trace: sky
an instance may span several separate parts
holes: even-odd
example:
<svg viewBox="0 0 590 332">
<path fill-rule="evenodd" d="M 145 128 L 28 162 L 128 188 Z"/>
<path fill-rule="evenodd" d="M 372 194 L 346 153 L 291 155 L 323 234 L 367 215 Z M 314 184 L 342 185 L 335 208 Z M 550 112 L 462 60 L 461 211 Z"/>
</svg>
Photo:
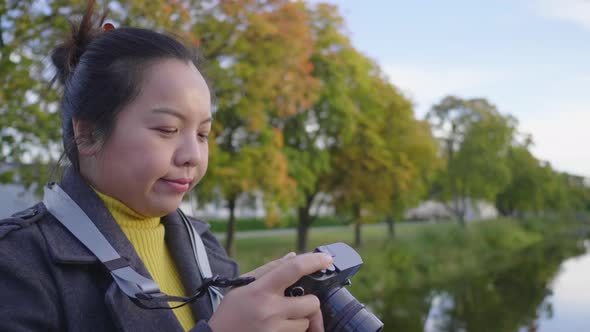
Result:
<svg viewBox="0 0 590 332">
<path fill-rule="evenodd" d="M 357 49 L 378 62 L 393 84 L 400 88 L 415 104 L 416 116 L 422 119 L 431 106 L 450 94 L 465 98 L 484 97 L 497 106 L 501 113 L 514 115 L 519 121 L 519 131 L 533 135 L 534 145 L 532 150 L 537 158 L 550 162 L 555 169 L 590 177 L 590 152 L 586 145 L 590 143 L 590 11 L 590 0 L 417 0 L 413 1 L 341 0 L 327 0 L 339 7 L 341 14 L 345 17 L 348 33 Z"/>
</svg>

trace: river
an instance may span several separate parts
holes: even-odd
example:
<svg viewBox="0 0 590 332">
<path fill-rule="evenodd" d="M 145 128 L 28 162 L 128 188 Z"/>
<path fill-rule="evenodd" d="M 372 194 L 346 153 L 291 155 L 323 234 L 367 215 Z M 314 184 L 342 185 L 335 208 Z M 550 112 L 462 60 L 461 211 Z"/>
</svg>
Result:
<svg viewBox="0 0 590 332">
<path fill-rule="evenodd" d="M 552 295 L 548 296 L 545 301 L 551 305 L 553 314 L 541 316 L 538 321 L 539 331 L 547 332 L 576 331 L 590 331 L 590 241 L 585 241 L 586 253 L 580 256 L 570 258 L 563 262 L 560 268 L 560 272 L 551 284 Z"/>
<path fill-rule="evenodd" d="M 440 331 L 491 332 L 537 332 L 590 331 L 590 241 L 570 239 L 536 245 L 516 255 L 501 258 L 487 265 L 485 271 L 463 275 L 459 280 L 446 281 L 423 288 L 403 290 L 399 289 L 387 296 L 386 304 L 394 314 L 384 318 L 385 326 L 384 331 L 419 331 L 436 332 Z"/>
</svg>

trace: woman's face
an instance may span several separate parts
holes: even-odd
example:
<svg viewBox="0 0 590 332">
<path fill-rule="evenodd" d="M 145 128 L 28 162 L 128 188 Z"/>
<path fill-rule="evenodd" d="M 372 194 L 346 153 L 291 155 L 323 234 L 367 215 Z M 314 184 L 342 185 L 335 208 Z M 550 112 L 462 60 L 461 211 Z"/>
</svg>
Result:
<svg viewBox="0 0 590 332">
<path fill-rule="evenodd" d="M 205 174 L 208 163 L 208 143 L 207 138 L 211 129 L 211 109 L 209 89 L 202 76 L 192 63 L 185 63 L 178 60 L 162 60 L 150 66 L 143 79 L 140 94 L 118 114 L 112 134 L 90 158 L 91 163 L 81 163 L 81 171 L 97 190 L 119 200 L 135 211 L 149 217 L 162 216 L 174 211 L 180 204 L 184 194 L 193 188 Z"/>
</svg>

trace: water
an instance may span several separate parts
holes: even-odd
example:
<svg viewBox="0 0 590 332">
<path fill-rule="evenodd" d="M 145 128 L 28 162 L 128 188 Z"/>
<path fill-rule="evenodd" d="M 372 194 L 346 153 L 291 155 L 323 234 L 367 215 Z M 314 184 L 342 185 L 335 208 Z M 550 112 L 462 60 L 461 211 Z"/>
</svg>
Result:
<svg viewBox="0 0 590 332">
<path fill-rule="evenodd" d="M 586 254 L 576 257 L 568 259 L 562 264 L 560 272 L 551 285 L 553 295 L 547 298 L 547 302 L 551 305 L 553 310 L 551 315 L 543 316 L 538 320 L 539 331 L 547 332 L 568 331 L 590 331 L 590 249 Z M 590 241 L 586 241 L 585 245 L 587 249 L 590 248 Z"/>
<path fill-rule="evenodd" d="M 445 281 L 438 284 L 416 289 L 399 289 L 390 291 L 383 309 L 385 327 L 385 331 L 471 331 L 475 332 L 486 331 L 545 332 L 560 331 L 590 331 L 590 242 L 572 239 L 535 246 L 510 257 L 502 257 L 492 262 L 486 262 L 486 271 L 464 275 L 459 280 Z"/>
</svg>

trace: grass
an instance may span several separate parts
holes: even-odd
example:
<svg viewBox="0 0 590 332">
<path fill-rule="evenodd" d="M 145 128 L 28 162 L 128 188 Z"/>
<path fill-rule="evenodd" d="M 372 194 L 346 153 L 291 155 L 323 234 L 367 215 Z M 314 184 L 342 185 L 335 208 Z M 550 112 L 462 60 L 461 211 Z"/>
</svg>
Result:
<svg viewBox="0 0 590 332">
<path fill-rule="evenodd" d="M 251 270 L 267 262 L 281 257 L 291 251 L 295 251 L 296 245 L 296 240 L 295 235 L 280 235 L 271 237 L 260 237 L 240 239 L 236 239 L 236 254 L 234 258 L 239 262 L 241 271 L 244 272 Z M 343 242 L 351 245 L 354 241 L 353 229 L 348 229 L 324 231 L 311 228 L 309 236 L 308 250 L 311 251 L 317 246 L 336 242 Z M 358 250 L 362 257 L 366 256 L 370 256 L 383 249 L 386 243 L 390 241 L 385 228 L 375 228 L 365 227 L 362 232 L 363 247 Z M 418 231 L 432 225 L 420 224 L 401 224 L 396 229 L 398 237 L 410 237 Z M 446 225 L 436 225 L 440 228 L 444 228 Z"/>
<path fill-rule="evenodd" d="M 465 229 L 454 223 L 428 224 L 416 224 L 402 223 L 397 226 L 395 240 L 388 239 L 387 228 L 364 228 L 362 234 L 363 245 L 358 251 L 365 263 L 353 280 L 351 291 L 361 302 L 374 300 L 382 294 L 384 289 L 414 289 L 430 284 L 441 283 L 468 275 L 485 273 L 501 262 L 531 246 L 558 234 L 564 230 L 576 228 L 571 223 L 542 221 L 528 221 L 524 223 L 511 220 L 493 220 L 471 224 Z M 295 248 L 295 235 L 281 235 L 279 236 L 237 239 L 235 258 L 241 266 L 241 271 L 245 272 L 284 255 Z M 312 228 L 307 249 L 311 250 L 317 246 L 337 242 L 353 243 L 353 229 L 321 231 Z"/>
<path fill-rule="evenodd" d="M 278 223 L 271 226 L 266 223 L 264 219 L 250 218 L 241 218 L 236 221 L 236 231 L 245 231 L 264 230 L 273 229 L 296 228 L 296 220 L 293 218 L 285 218 Z M 334 226 L 342 226 L 346 225 L 350 222 L 344 218 L 342 218 L 335 216 L 330 216 L 328 217 L 318 217 L 313 224 L 314 227 Z M 209 220 L 208 218 L 212 231 L 218 233 L 222 233 L 226 231 L 227 219 L 215 219 Z"/>
</svg>

